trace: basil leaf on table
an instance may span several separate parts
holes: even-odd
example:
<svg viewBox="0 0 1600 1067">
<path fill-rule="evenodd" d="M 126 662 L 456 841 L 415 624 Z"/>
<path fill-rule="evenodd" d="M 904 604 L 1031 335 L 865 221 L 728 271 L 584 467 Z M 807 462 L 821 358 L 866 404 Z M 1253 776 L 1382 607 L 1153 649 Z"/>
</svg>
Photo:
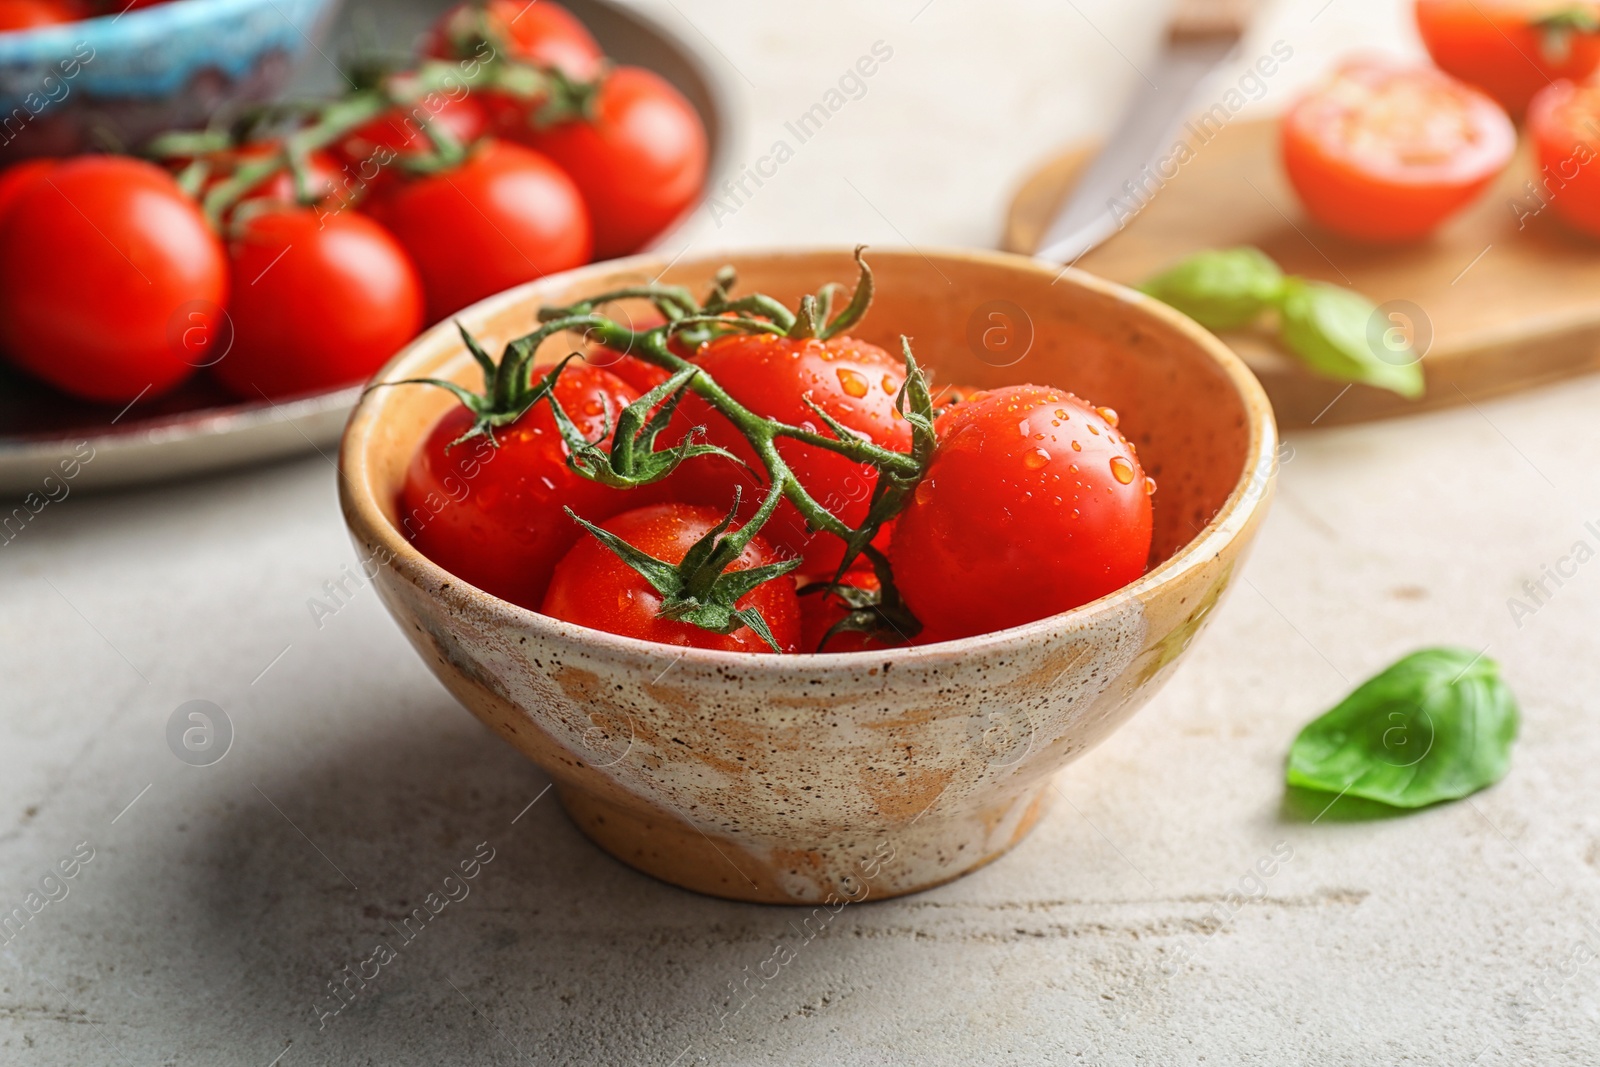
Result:
<svg viewBox="0 0 1600 1067">
<path fill-rule="evenodd" d="M 1362 797 L 1400 808 L 1415 808 L 1466 796 L 1499 781 L 1507 772 L 1520 718 L 1518 706 L 1495 662 L 1464 648 L 1431 648 L 1412 653 L 1363 683 L 1339 704 L 1304 727 L 1290 748 L 1286 776 L 1289 786 Z"/>
<path fill-rule="evenodd" d="M 1379 354 L 1369 336 L 1377 305 L 1354 291 L 1334 285 L 1292 278 L 1287 281 L 1280 304 L 1280 340 L 1312 369 L 1336 378 L 1373 385 L 1412 399 L 1421 396 L 1424 390 L 1423 374 L 1416 359 L 1407 360 L 1409 347 Z"/>
<path fill-rule="evenodd" d="M 1279 300 L 1285 277 L 1275 262 L 1259 250 L 1250 246 L 1230 249 L 1201 252 L 1142 283 L 1140 290 L 1173 307 L 1214 331 L 1238 328 L 1248 324 Z"/>
</svg>

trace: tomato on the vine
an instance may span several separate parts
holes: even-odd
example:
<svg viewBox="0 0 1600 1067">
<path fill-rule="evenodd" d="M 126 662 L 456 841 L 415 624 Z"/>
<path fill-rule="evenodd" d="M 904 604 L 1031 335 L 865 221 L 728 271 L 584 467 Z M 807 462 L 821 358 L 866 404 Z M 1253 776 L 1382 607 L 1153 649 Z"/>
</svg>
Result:
<svg viewBox="0 0 1600 1067">
<path fill-rule="evenodd" d="M 1116 428 L 1115 412 L 1093 408 L 1066 391 L 1023 385 L 981 393 L 941 415 L 935 424 L 939 443 L 929 469 L 897 523 L 890 554 L 897 587 L 916 617 L 943 640 L 1005 629 L 1066 611 L 1116 590 L 1144 573 L 1151 543 L 1153 482 L 1146 479 L 1132 446 Z"/>
<path fill-rule="evenodd" d="M 558 564 L 540 610 L 551 617 L 620 635 L 672 645 L 743 652 L 771 652 L 771 648 L 747 625 L 725 635 L 657 614 L 664 599 L 642 575 L 593 537 L 585 534 Z M 690 547 L 720 523 L 725 515 L 715 509 L 668 502 L 627 511 L 596 524 L 656 559 L 675 564 L 681 562 Z M 800 648 L 801 618 L 793 578 L 783 575 L 760 584 L 735 602 L 739 609 L 758 609 L 779 648 L 790 653 Z M 736 571 L 778 562 L 780 556 L 757 534 L 728 569 Z"/>
<path fill-rule="evenodd" d="M 434 23 L 423 41 L 422 54 L 445 59 L 473 59 L 478 44 L 485 40 L 517 61 L 557 68 L 569 78 L 587 82 L 597 74 L 604 58 L 600 47 L 584 25 L 568 9 L 550 0 L 468 0 L 449 9 Z"/>
<path fill-rule="evenodd" d="M 543 129 L 525 124 L 515 135 L 517 139 L 546 154 L 573 178 L 587 203 L 593 227 L 596 258 L 611 258 L 637 251 L 683 212 L 699 195 L 706 171 L 708 150 L 705 131 L 697 112 L 679 92 L 657 74 L 641 68 L 619 67 L 604 77 L 590 118 L 576 117 Z"/>
<path fill-rule="evenodd" d="M 61 390 L 89 400 L 120 404 L 173 387 L 204 362 L 228 296 L 226 258 L 221 244 L 198 209 L 164 170 L 150 163 L 119 156 L 84 156 L 61 163 L 21 190 L 0 227 L 0 345 L 15 364 Z"/>
<path fill-rule="evenodd" d="M 201 198 L 214 187 L 234 175 L 242 166 L 260 161 L 279 151 L 281 146 L 272 142 L 252 142 L 217 157 L 201 191 Z M 342 174 L 338 160 L 328 151 L 314 151 L 307 156 L 305 162 L 305 191 L 314 199 L 319 200 L 333 194 Z M 297 203 L 301 196 L 293 173 L 286 168 L 278 170 L 245 192 L 236 203 L 254 202 Z"/>
<path fill-rule="evenodd" d="M 1514 117 L 1521 117 L 1534 95 L 1556 79 L 1583 80 L 1600 67 L 1600 2 L 1591 0 L 1415 0 L 1417 30 L 1437 67 L 1493 96 Z"/>
<path fill-rule="evenodd" d="M 828 631 L 850 613 L 851 608 L 830 590 L 820 589 L 799 595 L 802 625 L 800 651 L 833 653 L 879 650 L 894 646 L 875 634 L 857 630 L 842 630 L 823 643 Z M 839 578 L 839 585 L 876 593 L 882 588 L 876 573 L 868 569 L 854 568 Z"/>
<path fill-rule="evenodd" d="M 1402 241 L 1422 237 L 1474 200 L 1508 164 L 1516 148 L 1516 131 L 1503 109 L 1486 95 L 1435 69 L 1364 62 L 1347 66 L 1291 107 L 1282 120 L 1282 154 L 1289 179 L 1309 213 L 1330 230 L 1367 241 Z"/>
<path fill-rule="evenodd" d="M 353 212 L 323 214 L 311 208 L 288 208 L 252 214 L 241 226 L 231 248 L 233 344 L 212 371 L 231 392 L 246 398 L 276 398 L 363 381 L 414 336 L 422 324 L 423 290 L 412 263 L 397 241 L 373 220 Z"/>
<path fill-rule="evenodd" d="M 694 360 L 734 399 L 756 414 L 832 435 L 824 422 L 808 404 L 807 399 L 851 431 L 883 447 L 903 452 L 910 448 L 911 426 L 895 408 L 895 397 L 904 382 L 904 365 L 878 346 L 843 336 L 827 340 L 787 338 L 764 334 L 730 334 L 703 345 Z M 753 514 L 761 495 L 754 472 L 763 468 L 744 434 L 699 396 L 687 393 L 674 417 L 680 438 L 691 426 L 705 426 L 707 442 L 726 449 L 749 465 L 749 471 L 718 455 L 687 460 L 674 475 L 672 485 L 694 502 L 724 508 L 732 503 L 735 487 L 743 487 L 743 514 Z M 775 448 L 812 498 L 852 528 L 865 520 L 877 477 L 877 468 L 815 446 L 780 437 Z M 784 554 L 804 556 L 804 573 L 829 576 L 843 559 L 843 541 L 831 533 L 811 532 L 800 512 L 785 499 L 762 529 L 762 535 Z"/>
<path fill-rule="evenodd" d="M 530 609 L 538 610 L 553 568 L 576 540 L 582 529 L 561 510 L 565 506 L 596 523 L 639 502 L 638 492 L 615 489 L 578 475 L 567 465 L 568 450 L 547 403 L 540 402 L 513 424 L 494 430 L 495 447 L 482 435 L 449 447 L 473 425 L 475 415 L 463 405 L 453 405 L 433 428 L 408 469 L 400 504 L 400 526 L 422 553 L 442 567 L 487 592 Z M 640 394 L 605 370 L 574 361 L 558 378 L 554 395 L 580 432 L 593 441 L 615 423 L 619 412 Z"/>
<path fill-rule="evenodd" d="M 588 262 L 592 246 L 589 218 L 578 191 L 566 174 L 542 155 L 523 147 L 490 138 L 480 143 L 458 168 L 409 180 L 384 196 L 374 212 L 412 256 L 423 278 L 429 321 L 436 321 L 495 292 Z"/>
<path fill-rule="evenodd" d="M 1559 82 L 1546 88 L 1533 99 L 1528 111 L 1528 126 L 1542 172 L 1546 201 L 1557 216 L 1574 229 L 1594 237 L 1600 237 L 1600 149 L 1600 84 L 1575 85 L 1570 82 Z"/>
<path fill-rule="evenodd" d="M 468 94 L 453 97 L 440 92 L 427 97 L 409 109 L 397 107 L 359 127 L 338 143 L 337 150 L 347 171 L 352 173 L 371 202 L 381 203 L 384 192 L 403 180 L 405 162 L 434 154 L 436 141 L 429 130 L 443 133 L 463 148 L 469 148 L 486 135 L 490 125 L 488 113 L 478 97 Z"/>
</svg>

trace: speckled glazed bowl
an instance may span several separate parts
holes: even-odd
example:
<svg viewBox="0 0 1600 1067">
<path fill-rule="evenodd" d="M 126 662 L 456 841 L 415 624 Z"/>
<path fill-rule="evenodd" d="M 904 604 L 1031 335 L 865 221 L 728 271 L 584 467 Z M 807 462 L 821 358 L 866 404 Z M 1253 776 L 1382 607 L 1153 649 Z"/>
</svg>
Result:
<svg viewBox="0 0 1600 1067">
<path fill-rule="evenodd" d="M 1064 387 L 1115 408 L 1158 487 L 1151 569 L 1125 589 L 1073 611 L 1006 631 L 926 647 L 877 653 L 779 656 L 684 650 L 598 632 L 526 611 L 469 586 L 422 557 L 397 530 L 397 496 L 414 449 L 452 399 L 440 389 L 405 387 L 371 392 L 354 412 L 342 442 L 340 487 L 344 513 L 362 560 L 376 559 L 379 592 L 407 636 L 450 691 L 494 731 L 551 774 L 570 817 L 599 845 L 628 864 L 687 889 L 754 902 L 811 903 L 895 896 L 940 884 L 998 857 L 1022 838 L 1048 807 L 1052 775 L 1112 732 L 1159 688 L 1225 591 L 1265 509 L 1273 481 L 1276 437 L 1269 404 L 1251 373 L 1217 340 L 1187 319 L 1126 288 L 1001 253 L 875 251 L 879 297 L 858 335 L 893 348 L 904 331 L 938 381 L 991 385 L 1030 381 Z M 532 327 L 537 307 L 656 278 L 664 264 L 642 258 L 593 265 L 489 298 L 460 317 L 493 351 Z M 791 304 L 827 281 L 852 279 L 850 252 L 839 250 L 687 257 L 666 268 L 664 280 L 700 289 L 723 262 L 738 267 L 741 292 L 764 290 Z M 476 369 L 449 324 L 428 331 L 381 372 L 379 380 L 441 375 L 476 384 Z M 571 348 L 559 337 L 539 356 L 554 360 Z"/>
</svg>

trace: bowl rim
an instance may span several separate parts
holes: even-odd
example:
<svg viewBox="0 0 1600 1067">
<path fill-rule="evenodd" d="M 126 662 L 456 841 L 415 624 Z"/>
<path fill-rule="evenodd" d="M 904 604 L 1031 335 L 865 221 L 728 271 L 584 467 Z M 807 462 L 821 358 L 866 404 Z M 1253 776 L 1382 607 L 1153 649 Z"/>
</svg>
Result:
<svg viewBox="0 0 1600 1067">
<path fill-rule="evenodd" d="M 1218 338 L 1179 311 L 1135 290 L 1084 271 L 1006 252 L 957 248 L 892 246 L 879 251 L 937 260 L 974 260 L 990 266 L 1044 275 L 1129 304 L 1191 340 L 1223 372 L 1243 404 L 1248 424 L 1245 461 L 1237 481 L 1205 527 L 1155 567 L 1121 588 L 1070 610 L 1010 628 L 942 642 L 863 652 L 807 653 L 739 652 L 670 645 L 619 635 L 559 620 L 501 599 L 466 582 L 421 554 L 386 517 L 366 478 L 365 448 L 391 394 L 388 389 L 365 391 L 349 417 L 339 447 L 338 488 L 345 522 L 353 536 L 388 553 L 387 566 L 435 599 L 497 616 L 499 621 L 552 639 L 580 644 L 614 657 L 675 656 L 674 662 L 700 663 L 712 670 L 729 666 L 803 673 L 834 673 L 852 666 L 945 662 L 1088 628 L 1134 597 L 1143 600 L 1217 556 L 1269 499 L 1277 465 L 1277 430 L 1269 399 L 1254 373 Z M 652 253 L 593 263 L 494 294 L 424 331 L 379 370 L 370 383 L 387 383 L 415 375 L 398 371 L 445 335 L 456 337 L 455 319 L 478 318 L 531 299 L 535 290 L 592 275 L 633 271 L 660 272 L 676 264 Z M 854 246 L 825 245 L 730 249 L 697 254 L 689 263 L 732 258 L 777 258 L 832 254 L 848 259 Z"/>
</svg>

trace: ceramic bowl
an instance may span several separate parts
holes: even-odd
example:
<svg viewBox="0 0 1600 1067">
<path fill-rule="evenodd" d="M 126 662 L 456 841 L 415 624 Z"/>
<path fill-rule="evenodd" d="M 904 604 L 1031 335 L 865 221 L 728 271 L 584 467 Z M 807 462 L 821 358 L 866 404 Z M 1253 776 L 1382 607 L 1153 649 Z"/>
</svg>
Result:
<svg viewBox="0 0 1600 1067">
<path fill-rule="evenodd" d="M 1254 377 L 1226 347 L 1191 321 L 1139 294 L 1090 276 L 999 253 L 880 250 L 870 254 L 879 294 L 859 336 L 893 348 L 904 331 L 937 380 L 990 386 L 1028 381 L 1064 387 L 1116 409 L 1158 487 L 1151 569 L 1134 583 L 1091 604 L 1017 628 L 931 646 L 883 652 L 785 656 L 685 650 L 612 635 L 541 616 L 471 587 L 422 557 L 397 530 L 397 498 L 410 457 L 452 399 L 440 389 L 405 387 L 370 392 L 354 412 L 341 445 L 341 504 L 356 547 L 398 624 L 445 686 L 483 722 L 550 774 L 569 815 L 592 840 L 624 862 L 675 885 L 736 900 L 817 903 L 889 897 L 931 887 L 987 863 L 1019 842 L 1048 807 L 1053 775 L 1117 728 L 1164 683 L 1228 586 L 1266 508 L 1275 474 L 1276 434 L 1268 402 Z M 662 276 L 662 261 L 639 257 L 586 267 L 496 295 L 461 316 L 492 351 L 531 328 L 537 308 Z M 699 289 L 725 261 L 738 268 L 740 291 L 765 291 L 790 304 L 826 282 L 854 277 L 848 249 L 696 257 L 667 265 L 663 279 Z M 476 384 L 476 371 L 451 326 L 428 331 L 382 371 L 378 381 L 438 375 Z M 571 348 L 558 337 L 539 356 L 554 360 Z"/>
<path fill-rule="evenodd" d="M 316 46 L 330 25 L 338 0 L 178 0 L 168 3 L 69 23 L 0 34 L 0 115 L 5 117 L 0 138 L 0 165 L 35 156 L 66 156 L 109 143 L 136 146 L 155 133 L 168 128 L 203 124 L 224 103 L 271 100 L 284 87 L 298 59 Z"/>
</svg>

